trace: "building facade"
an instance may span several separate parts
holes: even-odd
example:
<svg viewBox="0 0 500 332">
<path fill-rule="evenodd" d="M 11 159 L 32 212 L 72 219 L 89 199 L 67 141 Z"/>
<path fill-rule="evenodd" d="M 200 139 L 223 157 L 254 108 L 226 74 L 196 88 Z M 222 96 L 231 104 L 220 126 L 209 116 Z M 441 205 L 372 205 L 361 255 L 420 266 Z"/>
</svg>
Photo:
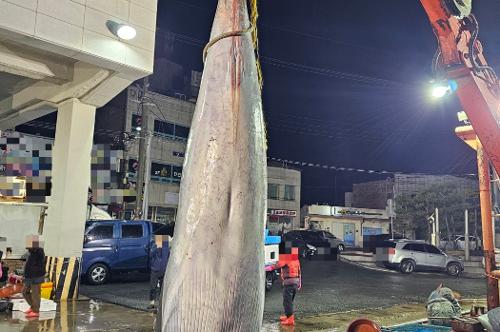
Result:
<svg viewBox="0 0 500 332">
<path fill-rule="evenodd" d="M 307 229 L 323 230 L 328 231 L 344 241 L 348 247 L 362 247 L 364 236 L 384 234 L 389 234 L 390 228 L 390 218 L 386 210 L 378 209 L 371 209 L 351 207 L 345 207 L 321 205 L 306 205 L 301 210 L 301 219 L 303 219 L 304 224 Z"/>
<path fill-rule="evenodd" d="M 142 127 L 149 128 L 149 134 L 151 138 L 149 174 L 148 197 L 148 218 L 157 222 L 168 223 L 174 222 L 178 204 L 180 183 L 190 127 L 192 118 L 194 113 L 195 103 L 181 98 L 177 98 L 152 92 L 146 94 L 147 103 L 141 105 L 140 89 L 136 87 L 129 87 L 126 111 L 127 116 L 125 132 L 134 134 L 137 138 L 139 134 L 138 129 Z M 126 145 L 126 150 L 128 170 L 127 169 L 128 178 L 131 183 L 135 183 L 139 156 L 140 139 L 135 139 Z M 151 107 L 148 124 L 143 123 L 141 107 Z M 126 217 L 130 217 L 130 213 L 135 209 L 135 203 L 126 206 Z"/>
<path fill-rule="evenodd" d="M 127 91 L 104 109 L 100 116 L 108 120 L 99 121 L 107 125 L 96 129 L 91 161 L 91 202 L 115 217 L 133 219 L 136 206 L 136 186 L 140 140 L 140 132 L 144 127 L 149 128 L 148 136 L 151 140 L 149 163 L 149 179 L 147 199 L 148 203 L 148 219 L 163 223 L 171 223 L 175 222 L 179 200 L 179 190 L 190 127 L 196 103 L 185 98 L 164 95 L 154 92 L 148 92 L 143 96 L 141 87 L 131 86 Z M 20 196 L 24 193 L 28 201 L 45 202 L 46 197 L 50 195 L 53 139 L 13 131 L 3 133 L 0 139 L 0 174 L 11 179 L 10 184 L 0 185 L 0 195 L 9 196 Z M 285 167 L 281 164 L 268 164 L 268 196 L 267 227 L 274 233 L 300 227 L 300 206 L 301 174 L 300 170 Z M 54 130 L 50 123 L 41 124 L 35 122 L 24 125 L 49 134 Z M 142 107 L 151 107 L 151 112 L 147 126 L 142 121 Z M 14 190 L 13 180 L 20 177 L 25 178 L 26 186 L 17 185 L 18 190 Z"/>
<path fill-rule="evenodd" d="M 50 198 L 42 232 L 45 240 L 45 252 L 52 262 L 66 262 L 59 272 L 64 275 L 73 275 L 69 278 L 55 278 L 56 274 L 48 273 L 54 285 L 57 300 L 75 299 L 78 280 L 78 273 L 72 273 L 80 263 L 87 210 L 86 203 L 91 175 L 91 155 L 96 109 L 102 107 L 136 80 L 152 74 L 154 60 L 157 8 L 157 0 L 84 1 L 60 0 L 1 0 L 0 5 L 0 131 L 11 130 L 24 123 L 57 111 L 53 148 L 51 156 Z M 13 152 L 3 150 L 0 162 L 3 166 L 15 163 L 19 156 L 13 156 L 14 161 L 9 160 Z M 20 182 L 9 182 L 13 178 L 7 175 L 0 177 L 1 186 L 7 187 L 12 183 L 12 191 L 18 190 Z M 36 161 L 47 157 L 32 155 L 30 164 L 17 163 L 35 168 L 31 178 L 39 178 Z M 27 173 L 31 169 L 11 170 L 6 169 L 7 173 Z M 123 28 L 134 33 L 127 36 L 120 34 Z"/>
<path fill-rule="evenodd" d="M 398 195 L 415 194 L 421 192 L 437 185 L 443 185 L 447 184 L 455 186 L 459 190 L 465 192 L 478 192 L 478 184 L 477 179 L 466 177 L 460 177 L 448 175 L 403 174 L 395 174 L 393 178 L 388 178 L 385 180 L 366 182 L 353 185 L 352 200 L 352 205 L 357 207 L 381 209 L 385 209 L 389 199 L 396 199 Z"/>
<path fill-rule="evenodd" d="M 300 203 L 301 181 L 301 172 L 297 169 L 287 168 L 280 164 L 276 164 L 268 163 L 268 199 L 267 222 L 267 227 L 273 233 L 279 233 L 287 230 L 300 228 Z"/>
</svg>

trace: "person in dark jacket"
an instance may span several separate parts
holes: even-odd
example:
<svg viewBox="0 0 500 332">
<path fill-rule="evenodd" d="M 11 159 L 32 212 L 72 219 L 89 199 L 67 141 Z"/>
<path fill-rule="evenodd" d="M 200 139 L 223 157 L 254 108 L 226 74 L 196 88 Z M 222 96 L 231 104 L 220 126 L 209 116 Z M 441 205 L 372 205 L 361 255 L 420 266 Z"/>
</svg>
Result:
<svg viewBox="0 0 500 332">
<path fill-rule="evenodd" d="M 149 309 L 153 309 L 155 306 L 155 301 L 157 297 L 158 285 L 161 287 L 170 255 L 169 240 L 170 237 L 166 235 L 155 235 L 155 242 L 152 246 L 150 253 L 150 292 L 149 296 L 150 302 Z"/>
<path fill-rule="evenodd" d="M 24 281 L 23 296 L 30 306 L 30 308 L 26 313 L 26 318 L 35 318 L 39 317 L 40 304 L 41 300 L 41 285 L 45 280 L 45 254 L 43 248 L 43 243 L 36 234 L 33 236 L 28 236 L 27 243 L 28 256 L 24 268 Z"/>
</svg>

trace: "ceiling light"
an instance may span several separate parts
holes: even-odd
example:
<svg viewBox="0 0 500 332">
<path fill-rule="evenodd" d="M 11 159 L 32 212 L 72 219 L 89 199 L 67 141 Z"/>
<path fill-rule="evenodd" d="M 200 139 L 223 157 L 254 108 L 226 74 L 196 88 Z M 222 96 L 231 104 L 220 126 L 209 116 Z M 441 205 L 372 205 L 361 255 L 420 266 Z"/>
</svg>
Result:
<svg viewBox="0 0 500 332">
<path fill-rule="evenodd" d="M 135 38 L 137 33 L 136 29 L 133 27 L 129 25 L 125 24 L 121 24 L 114 21 L 108 20 L 106 23 L 106 25 L 110 31 L 111 32 L 116 36 L 121 39 L 126 40 L 130 40 Z"/>
</svg>

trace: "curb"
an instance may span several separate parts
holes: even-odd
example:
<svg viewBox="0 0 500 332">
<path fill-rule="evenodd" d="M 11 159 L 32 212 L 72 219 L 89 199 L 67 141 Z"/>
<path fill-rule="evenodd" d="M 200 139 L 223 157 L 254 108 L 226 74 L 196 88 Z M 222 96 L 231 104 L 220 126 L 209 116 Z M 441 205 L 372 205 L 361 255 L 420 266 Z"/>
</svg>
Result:
<svg viewBox="0 0 500 332">
<path fill-rule="evenodd" d="M 383 268 L 370 266 L 363 264 L 358 262 L 352 261 L 342 256 L 340 256 L 340 261 L 356 266 L 366 269 L 380 272 L 391 273 L 400 273 L 397 271 Z M 461 274 L 459 278 L 470 279 L 483 279 L 486 277 L 482 274 L 478 274 L 466 273 L 466 272 Z M 432 275 L 441 276 L 444 274 L 432 272 L 416 272 L 417 274 L 424 275 Z"/>
<path fill-rule="evenodd" d="M 340 256 L 340 261 L 356 266 L 367 269 L 380 272 L 391 273 L 398 273 L 397 271 L 381 268 L 378 267 L 368 266 L 364 264 L 353 261 L 350 260 L 342 256 Z"/>
</svg>

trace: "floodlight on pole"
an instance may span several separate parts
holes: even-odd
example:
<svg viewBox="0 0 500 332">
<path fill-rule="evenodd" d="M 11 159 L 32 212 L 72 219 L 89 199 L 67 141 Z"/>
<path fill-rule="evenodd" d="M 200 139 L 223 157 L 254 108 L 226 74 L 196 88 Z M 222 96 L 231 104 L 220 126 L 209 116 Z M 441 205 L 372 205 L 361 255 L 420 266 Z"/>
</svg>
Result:
<svg viewBox="0 0 500 332">
<path fill-rule="evenodd" d="M 456 81 L 452 80 L 442 80 L 438 81 L 431 81 L 432 87 L 431 93 L 432 97 L 437 99 L 442 98 L 454 92 L 458 89 L 458 85 Z"/>
<path fill-rule="evenodd" d="M 444 97 L 451 91 L 449 87 L 448 86 L 438 85 L 439 86 L 434 86 L 432 90 L 432 97 L 437 98 L 442 98 Z"/>
</svg>

